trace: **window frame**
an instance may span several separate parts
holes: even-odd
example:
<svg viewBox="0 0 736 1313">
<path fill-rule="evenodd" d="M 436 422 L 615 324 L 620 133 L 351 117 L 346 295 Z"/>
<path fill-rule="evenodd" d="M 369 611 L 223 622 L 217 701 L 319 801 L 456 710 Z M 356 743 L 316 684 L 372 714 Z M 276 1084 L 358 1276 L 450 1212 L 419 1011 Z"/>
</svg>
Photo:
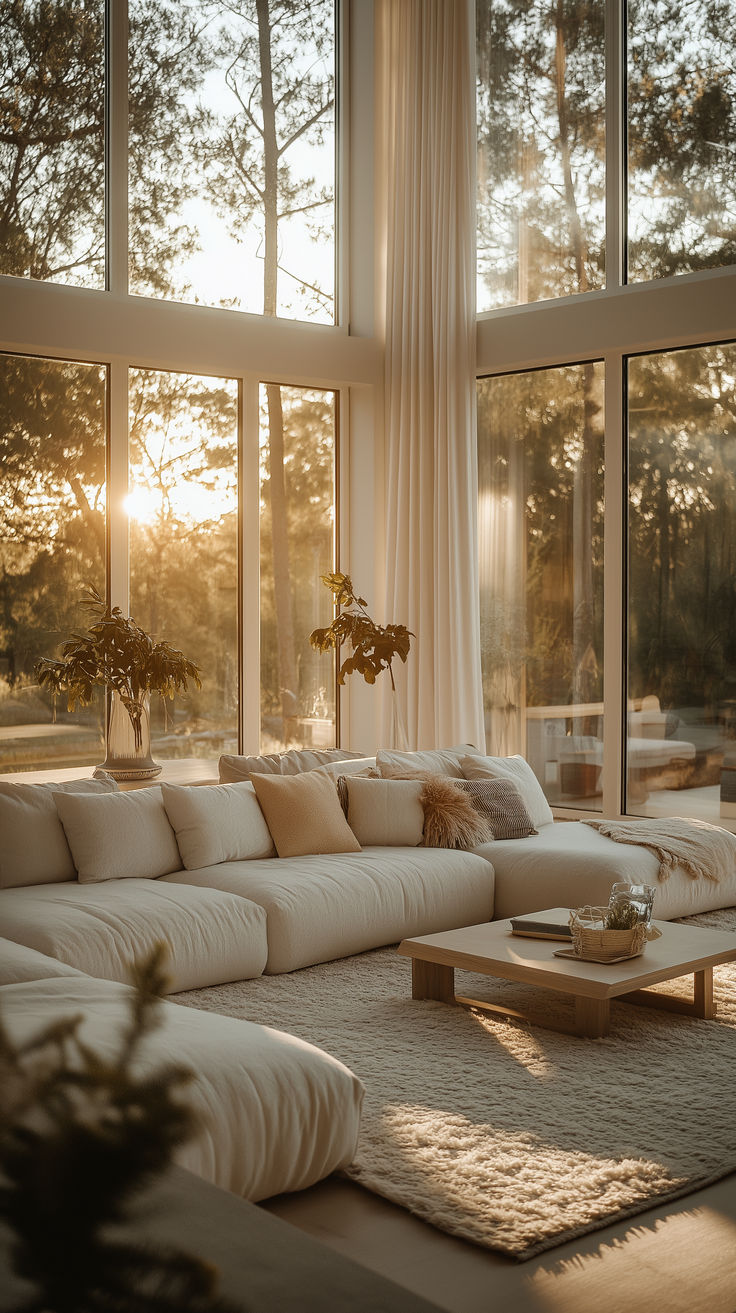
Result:
<svg viewBox="0 0 736 1313">
<path fill-rule="evenodd" d="M 625 187 L 626 171 L 625 94 L 625 1 L 606 0 L 607 105 L 606 110 L 606 289 L 546 301 L 488 311 L 477 315 L 476 370 L 477 378 L 602 359 L 605 368 L 604 401 L 605 516 L 604 525 L 604 717 L 609 729 L 603 745 L 602 814 L 611 817 L 625 816 L 626 634 L 626 519 L 627 515 L 626 420 L 626 361 L 630 356 L 723 342 L 735 338 L 732 306 L 736 303 L 736 265 L 645 282 L 625 283 Z M 587 813 L 560 806 L 553 810 L 563 818 L 585 817 Z"/>
</svg>

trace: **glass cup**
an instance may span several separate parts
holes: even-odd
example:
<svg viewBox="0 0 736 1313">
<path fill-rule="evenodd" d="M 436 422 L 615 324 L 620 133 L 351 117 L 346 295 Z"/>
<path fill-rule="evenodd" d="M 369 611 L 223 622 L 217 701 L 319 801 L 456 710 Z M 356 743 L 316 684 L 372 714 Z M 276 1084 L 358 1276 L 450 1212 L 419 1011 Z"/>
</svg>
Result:
<svg viewBox="0 0 736 1313">
<path fill-rule="evenodd" d="M 625 882 L 616 882 L 612 887 L 609 899 L 609 907 L 613 908 L 622 904 L 632 905 L 636 907 L 638 914 L 638 920 L 648 927 L 651 923 L 653 906 L 656 891 L 656 887 L 640 884 L 629 884 Z"/>
</svg>

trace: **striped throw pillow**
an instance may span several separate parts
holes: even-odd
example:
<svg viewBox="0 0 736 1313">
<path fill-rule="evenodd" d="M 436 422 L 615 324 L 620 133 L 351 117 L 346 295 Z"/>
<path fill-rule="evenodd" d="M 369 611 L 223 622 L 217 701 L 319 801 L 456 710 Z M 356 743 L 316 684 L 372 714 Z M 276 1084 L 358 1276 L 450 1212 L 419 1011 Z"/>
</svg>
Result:
<svg viewBox="0 0 736 1313">
<path fill-rule="evenodd" d="M 474 807 L 489 823 L 495 840 L 521 838 L 538 833 L 533 824 L 531 818 L 519 791 L 513 783 L 504 779 L 487 779 L 485 780 L 454 780 L 453 784 L 467 792 Z"/>
</svg>

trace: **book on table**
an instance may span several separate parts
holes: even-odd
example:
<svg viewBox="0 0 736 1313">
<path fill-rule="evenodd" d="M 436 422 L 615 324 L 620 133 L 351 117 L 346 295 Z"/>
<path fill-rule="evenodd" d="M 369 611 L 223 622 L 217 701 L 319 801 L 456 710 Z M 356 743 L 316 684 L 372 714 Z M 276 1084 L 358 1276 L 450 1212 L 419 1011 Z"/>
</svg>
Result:
<svg viewBox="0 0 736 1313">
<path fill-rule="evenodd" d="M 510 923 L 513 934 L 528 937 L 562 940 L 571 940 L 571 929 L 568 921 L 569 915 L 569 909 L 554 909 L 554 910 L 510 918 Z"/>
</svg>

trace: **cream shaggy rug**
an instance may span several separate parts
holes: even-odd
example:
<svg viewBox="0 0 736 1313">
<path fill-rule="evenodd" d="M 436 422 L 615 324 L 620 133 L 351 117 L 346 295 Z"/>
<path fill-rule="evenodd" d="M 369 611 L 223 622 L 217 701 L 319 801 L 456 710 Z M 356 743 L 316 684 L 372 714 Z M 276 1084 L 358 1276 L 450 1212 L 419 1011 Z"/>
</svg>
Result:
<svg viewBox="0 0 736 1313">
<path fill-rule="evenodd" d="M 580 1039 L 540 1028 L 492 1020 L 484 1014 L 429 1001 L 411 1001 L 411 963 L 389 948 L 280 976 L 268 977 L 177 995 L 173 1001 L 256 1021 L 296 1034 L 337 1056 L 362 1078 L 367 1091 L 358 1154 L 347 1175 L 441 1229 L 522 1260 L 569 1239 L 698 1188 L 736 1170 L 736 966 L 716 968 L 714 975 L 719 1014 L 716 1021 L 701 1021 L 623 1004 L 613 1004 L 611 1035 L 599 1040 Z M 457 971 L 457 992 L 544 1011 L 545 992 Z M 689 918 L 694 923 L 736 929 L 736 911 Z M 556 1015 L 568 1004 L 557 998 Z"/>
</svg>

